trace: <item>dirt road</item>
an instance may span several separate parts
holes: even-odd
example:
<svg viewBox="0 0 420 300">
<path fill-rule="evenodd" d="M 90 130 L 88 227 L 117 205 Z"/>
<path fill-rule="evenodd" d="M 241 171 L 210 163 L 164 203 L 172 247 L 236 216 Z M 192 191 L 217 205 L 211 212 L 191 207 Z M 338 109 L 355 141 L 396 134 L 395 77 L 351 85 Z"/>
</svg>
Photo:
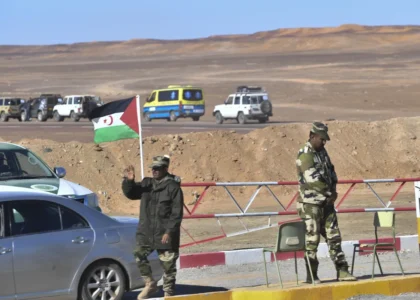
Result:
<svg viewBox="0 0 420 300">
<path fill-rule="evenodd" d="M 5 140 L 16 142 L 23 138 L 42 139 L 47 139 L 59 142 L 75 141 L 88 143 L 93 141 L 94 132 L 92 123 L 88 121 L 81 121 L 76 123 L 72 122 L 56 122 L 48 120 L 47 122 L 36 122 L 38 121 L 24 122 L 13 121 L 0 124 L 0 137 Z M 200 122 L 178 121 L 176 123 L 164 121 L 154 121 L 150 123 L 143 123 L 142 127 L 143 137 L 165 134 L 176 134 L 207 131 L 212 130 L 236 131 L 241 134 L 247 133 L 253 130 L 279 124 L 289 123 L 287 122 L 270 122 L 266 124 L 251 123 L 243 125 L 238 124 L 233 121 L 219 125 L 212 122 Z"/>
</svg>

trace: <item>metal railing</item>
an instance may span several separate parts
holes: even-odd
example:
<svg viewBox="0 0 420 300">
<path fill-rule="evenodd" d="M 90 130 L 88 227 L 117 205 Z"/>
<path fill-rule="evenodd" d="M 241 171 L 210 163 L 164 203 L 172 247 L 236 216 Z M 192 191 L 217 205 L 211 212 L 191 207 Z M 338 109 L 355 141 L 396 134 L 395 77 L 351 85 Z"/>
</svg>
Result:
<svg viewBox="0 0 420 300">
<path fill-rule="evenodd" d="M 196 183 L 182 183 L 182 188 L 198 188 L 202 186 L 203 190 L 200 194 L 196 193 L 196 200 L 191 210 L 184 204 L 185 213 L 183 219 L 215 219 L 220 228 L 221 234 L 206 239 L 196 240 L 184 226 L 181 226 L 183 230 L 193 242 L 182 244 L 181 247 L 186 247 L 200 244 L 257 231 L 267 229 L 281 224 L 290 220 L 278 222 L 274 224 L 271 223 L 271 217 L 276 216 L 297 216 L 297 210 L 290 210 L 291 206 L 297 200 L 299 194 L 297 181 L 281 181 L 277 182 L 218 182 Z M 339 200 L 337 199 L 335 207 L 337 213 L 362 213 L 380 211 L 416 211 L 415 205 L 404 207 L 391 207 L 396 198 L 406 183 L 420 181 L 420 178 L 401 178 L 397 179 L 339 180 L 338 185 L 351 185 Z M 216 188 L 223 189 L 239 212 L 233 212 L 206 214 L 200 214 L 196 212 L 210 188 Z M 373 194 L 380 204 L 378 208 L 368 208 L 364 207 L 356 208 L 348 208 L 340 209 L 340 207 L 358 184 L 365 185 Z M 271 197 L 275 200 L 281 209 L 281 211 L 262 212 L 249 212 L 251 206 L 255 203 L 257 196 L 265 188 Z M 286 205 L 283 205 L 279 198 L 273 190 L 272 186 L 294 186 L 296 191 Z M 233 187 L 256 187 L 246 204 L 241 206 L 239 201 L 229 189 Z M 373 187 L 374 184 L 385 184 L 387 183 L 399 183 L 398 187 L 388 201 L 384 200 Z M 220 221 L 221 218 L 237 218 L 244 228 L 244 230 L 231 233 L 227 233 Z M 248 228 L 240 219 L 244 217 L 268 217 L 268 221 L 267 225 L 252 228 Z M 295 219 L 300 221 L 300 218 Z"/>
</svg>

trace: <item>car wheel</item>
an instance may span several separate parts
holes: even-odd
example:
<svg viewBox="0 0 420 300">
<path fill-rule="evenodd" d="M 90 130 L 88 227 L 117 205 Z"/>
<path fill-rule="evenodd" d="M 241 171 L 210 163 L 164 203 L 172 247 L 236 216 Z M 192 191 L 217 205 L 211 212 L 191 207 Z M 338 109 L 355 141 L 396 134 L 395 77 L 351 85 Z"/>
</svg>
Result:
<svg viewBox="0 0 420 300">
<path fill-rule="evenodd" d="M 147 122 L 151 122 L 150 113 L 146 113 L 145 112 L 144 117 Z"/>
<path fill-rule="evenodd" d="M 7 122 L 8 121 L 8 117 L 6 116 L 5 112 L 2 112 L 0 115 L 0 120 L 3 122 Z"/>
<path fill-rule="evenodd" d="M 59 113 L 57 112 L 59 111 L 55 111 L 54 113 L 54 117 L 55 121 L 59 122 L 63 121 L 63 117 L 61 117 Z"/>
<path fill-rule="evenodd" d="M 267 122 L 267 118 L 260 118 L 258 119 L 259 123 L 266 123 Z"/>
<path fill-rule="evenodd" d="M 98 262 L 87 269 L 81 281 L 81 292 L 82 300 L 88 300 L 103 299 L 122 300 L 127 284 L 123 271 L 120 266 L 114 263 L 105 261 L 103 262 Z"/>
<path fill-rule="evenodd" d="M 26 112 L 25 111 L 21 111 L 20 116 L 20 117 L 22 121 L 26 121 Z"/>
<path fill-rule="evenodd" d="M 38 121 L 43 122 L 47 120 L 43 117 L 43 116 L 42 112 L 38 112 L 37 119 Z"/>
<path fill-rule="evenodd" d="M 175 122 L 177 119 L 176 113 L 173 111 L 171 111 L 170 114 L 170 121 Z"/>
<path fill-rule="evenodd" d="M 195 121 L 199 121 L 200 117 L 192 117 L 192 120 Z"/>
<path fill-rule="evenodd" d="M 74 122 L 78 122 L 80 119 L 80 117 L 76 115 L 76 114 L 73 110 L 70 115 L 70 117 Z"/>
<path fill-rule="evenodd" d="M 239 112 L 237 119 L 240 124 L 245 124 L 246 122 L 246 118 L 244 114 L 242 113 L 244 112 Z"/>
<path fill-rule="evenodd" d="M 222 124 L 224 120 L 223 117 L 220 112 L 216 112 L 215 116 L 216 120 L 217 125 L 218 124 Z"/>
</svg>

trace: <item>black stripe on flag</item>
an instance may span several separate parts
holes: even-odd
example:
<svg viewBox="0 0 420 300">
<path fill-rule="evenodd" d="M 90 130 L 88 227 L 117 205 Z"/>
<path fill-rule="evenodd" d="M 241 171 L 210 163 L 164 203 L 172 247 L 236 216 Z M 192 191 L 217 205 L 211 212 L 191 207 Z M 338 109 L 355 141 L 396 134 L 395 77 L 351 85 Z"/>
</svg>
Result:
<svg viewBox="0 0 420 300">
<path fill-rule="evenodd" d="M 86 114 L 91 122 L 94 119 L 102 117 L 116 113 L 123 113 L 134 99 L 136 98 L 134 97 L 130 97 L 130 98 L 112 101 L 101 106 L 95 108 L 89 112 Z"/>
</svg>

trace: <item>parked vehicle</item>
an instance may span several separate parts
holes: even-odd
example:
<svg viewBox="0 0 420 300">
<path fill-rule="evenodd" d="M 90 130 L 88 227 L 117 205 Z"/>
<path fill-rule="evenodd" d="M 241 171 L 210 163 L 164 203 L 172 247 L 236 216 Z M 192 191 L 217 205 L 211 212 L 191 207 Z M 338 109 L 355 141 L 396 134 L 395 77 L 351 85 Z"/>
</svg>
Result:
<svg viewBox="0 0 420 300">
<path fill-rule="evenodd" d="M 32 98 L 27 101 L 27 105 L 22 105 L 21 112 L 21 117 L 22 121 L 27 120 L 26 114 L 30 113 L 30 118 L 36 118 L 39 122 L 44 122 L 48 119 L 53 117 L 53 109 L 56 104 L 59 103 L 62 98 L 60 94 L 43 94 L 38 98 Z"/>
<path fill-rule="evenodd" d="M 66 118 L 70 118 L 77 123 L 81 118 L 87 118 L 87 112 L 93 108 L 101 105 L 101 101 L 89 95 L 69 95 L 64 97 L 64 100 L 53 107 L 53 114 L 54 120 L 60 122 Z"/>
<path fill-rule="evenodd" d="M 122 299 L 124 293 L 144 286 L 132 252 L 135 246 L 135 237 L 137 222 L 133 219 L 111 217 L 66 198 L 49 193 L 18 187 L 0 187 L 0 194 L 0 275 L 0 299 L 60 299 L 65 300 Z M 149 257 L 155 279 L 159 281 L 163 273 L 158 257 L 154 251 Z"/>
<path fill-rule="evenodd" d="M 0 97 L 0 121 L 5 122 L 7 122 L 10 118 L 14 118 L 19 120 L 20 122 L 21 120 L 19 109 L 21 99 L 19 98 Z"/>
<path fill-rule="evenodd" d="M 199 121 L 200 117 L 205 114 L 205 102 L 202 89 L 197 87 L 189 86 L 170 85 L 165 89 L 154 90 L 147 99 L 143 109 L 143 116 L 147 122 L 153 119 L 165 119 L 169 121 L 175 121 L 179 118 L 192 118 L 193 121 Z"/>
<path fill-rule="evenodd" d="M 101 106 L 105 104 L 104 103 L 100 96 L 94 95 L 87 95 L 91 97 L 92 97 L 92 98 L 97 105 L 97 106 Z"/>
<path fill-rule="evenodd" d="M 217 124 L 222 124 L 224 120 L 235 119 L 239 124 L 244 124 L 249 120 L 258 120 L 260 124 L 269 121 L 269 117 L 273 115 L 272 110 L 272 105 L 269 99 L 267 92 L 260 87 L 239 86 L 236 92 L 229 95 L 224 104 L 216 105 L 213 111 L 213 116 L 215 116 Z"/>
<path fill-rule="evenodd" d="M 9 186 L 24 187 L 48 192 L 72 199 L 85 205 L 95 209 L 101 211 L 99 204 L 97 194 L 79 184 L 63 179 L 66 174 L 66 170 L 62 167 L 55 167 L 52 171 L 47 164 L 34 153 L 28 149 L 22 146 L 10 143 L 0 142 L 0 189 L 3 186 Z"/>
</svg>

